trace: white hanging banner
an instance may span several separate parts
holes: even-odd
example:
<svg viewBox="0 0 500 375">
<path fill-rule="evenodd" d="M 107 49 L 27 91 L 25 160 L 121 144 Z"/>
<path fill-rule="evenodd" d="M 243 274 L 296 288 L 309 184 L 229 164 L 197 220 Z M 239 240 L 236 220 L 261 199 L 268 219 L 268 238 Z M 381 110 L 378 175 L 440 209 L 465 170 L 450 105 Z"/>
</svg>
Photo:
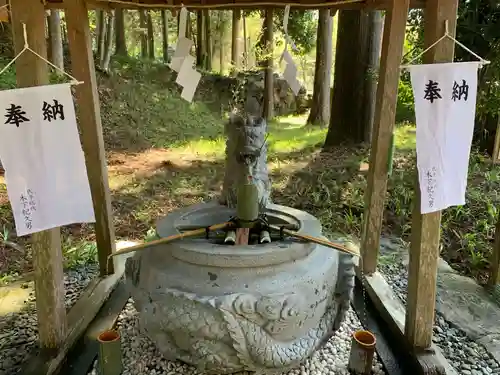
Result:
<svg viewBox="0 0 500 375">
<path fill-rule="evenodd" d="M 468 168 L 474 125 L 476 104 L 478 72 L 481 62 L 467 62 L 463 63 L 450 63 L 419 65 L 406 67 L 410 72 L 415 101 L 417 165 L 421 192 L 421 213 L 428 213 L 442 210 L 451 206 L 465 204 L 465 195 L 467 183 Z"/>
<path fill-rule="evenodd" d="M 79 138 L 72 95 L 69 84 L 52 85 L 0 91 L 0 107 L 4 112 L 4 120 L 0 122 L 0 156 L 4 168 L 8 194 L 15 220 L 17 236 L 21 236 L 69 224 L 95 221 L 91 195 L 83 153 Z"/>
</svg>

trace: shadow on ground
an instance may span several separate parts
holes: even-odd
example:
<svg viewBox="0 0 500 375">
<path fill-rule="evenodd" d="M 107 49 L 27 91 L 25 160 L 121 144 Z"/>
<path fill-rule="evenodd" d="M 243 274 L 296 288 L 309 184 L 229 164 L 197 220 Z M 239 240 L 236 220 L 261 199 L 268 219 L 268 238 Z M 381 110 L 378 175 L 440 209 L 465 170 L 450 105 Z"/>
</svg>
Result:
<svg viewBox="0 0 500 375">
<path fill-rule="evenodd" d="M 273 191 L 273 198 L 276 203 L 290 206 L 294 208 L 306 211 L 318 217 L 321 221 L 326 233 L 343 233 L 353 235 L 360 233 L 363 210 L 363 193 L 365 184 L 365 168 L 367 157 L 366 147 L 352 148 L 342 146 L 333 150 L 310 153 L 308 162 L 305 166 L 286 178 L 285 184 L 276 187 Z M 286 176 L 276 176 L 273 172 L 273 177 L 282 178 Z"/>
</svg>

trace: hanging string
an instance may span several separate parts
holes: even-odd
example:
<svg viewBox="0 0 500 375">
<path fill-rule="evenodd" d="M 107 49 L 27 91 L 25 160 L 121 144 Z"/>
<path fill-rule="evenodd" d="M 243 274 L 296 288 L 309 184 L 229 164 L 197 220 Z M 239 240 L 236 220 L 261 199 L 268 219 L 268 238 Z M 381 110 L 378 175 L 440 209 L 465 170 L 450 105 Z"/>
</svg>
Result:
<svg viewBox="0 0 500 375">
<path fill-rule="evenodd" d="M 287 49 L 288 44 L 290 44 L 292 51 L 293 51 L 297 52 L 298 50 L 294 42 L 291 38 L 288 33 L 288 25 L 290 9 L 290 5 L 288 3 L 285 8 L 284 18 L 283 25 L 284 30 L 285 46 L 285 52 Z"/>
<path fill-rule="evenodd" d="M 30 48 L 28 42 L 26 24 L 22 23 L 23 29 L 24 47 L 5 67 L 0 71 L 0 75 L 2 75 L 22 54 L 26 52 L 30 52 L 43 61 L 52 67 L 59 72 L 65 75 L 71 80 L 70 85 L 76 85 L 84 83 L 78 80 L 74 77 L 62 69 L 58 67 L 36 52 Z"/>
<path fill-rule="evenodd" d="M 405 69 L 409 68 L 413 66 L 412 64 L 442 41 L 446 39 L 449 39 L 466 51 L 478 59 L 481 65 L 486 65 L 491 62 L 483 58 L 477 54 L 460 42 L 453 37 L 449 32 L 448 25 L 448 21 L 445 21 L 445 31 L 444 35 L 437 40 L 423 51 L 420 53 L 406 64 L 401 66 L 400 69 Z M 411 53 L 411 50 L 407 55 Z"/>
</svg>

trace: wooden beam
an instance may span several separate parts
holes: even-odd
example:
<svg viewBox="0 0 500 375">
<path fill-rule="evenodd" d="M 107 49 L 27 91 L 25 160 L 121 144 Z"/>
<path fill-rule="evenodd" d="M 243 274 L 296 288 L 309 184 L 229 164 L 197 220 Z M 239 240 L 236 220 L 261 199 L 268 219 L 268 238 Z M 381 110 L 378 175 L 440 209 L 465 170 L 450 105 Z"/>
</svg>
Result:
<svg viewBox="0 0 500 375">
<path fill-rule="evenodd" d="M 66 315 L 63 264 L 63 258 L 61 248 L 60 228 L 39 232 L 32 235 L 32 247 L 38 327 L 40 347 L 46 349 L 54 349 L 60 346 L 66 336 Z M 27 41 L 31 49 L 46 58 L 45 21 L 45 12 L 43 4 L 38 0 L 11 0 L 11 12 L 14 47 L 16 54 L 24 48 L 24 39 L 23 24 L 26 24 L 27 36 Z M 47 64 L 41 59 L 30 53 L 26 52 L 17 59 L 16 66 L 17 83 L 19 87 L 26 87 L 44 85 L 49 83 Z"/>
<path fill-rule="evenodd" d="M 330 1 L 307 0 L 303 1 L 298 0 L 292 1 L 281 0 L 271 1 L 240 0 L 231 2 L 222 0 L 190 0 L 186 1 L 176 0 L 171 1 L 163 0 L 138 1 L 130 0 L 121 0 L 117 2 L 102 0 L 85 0 L 89 9 L 97 9 L 108 10 L 116 8 L 135 9 L 174 9 L 179 8 L 184 4 L 188 9 L 193 10 L 209 7 L 213 9 L 252 9 L 261 8 L 265 6 L 284 7 L 288 4 L 292 7 L 303 9 L 313 9 L 326 8 L 346 10 L 388 10 L 392 4 L 392 0 L 367 0 L 364 2 L 352 2 L 338 1 L 337 3 Z M 49 8 L 63 9 L 63 0 L 50 0 L 45 4 Z M 425 4 L 425 0 L 410 0 L 410 8 L 424 8 Z"/>
<path fill-rule="evenodd" d="M 376 272 L 371 275 L 365 276 L 359 276 L 362 281 L 362 284 L 375 307 L 386 324 L 388 329 L 392 332 L 397 341 L 396 344 L 408 351 L 413 363 L 414 369 L 413 375 L 458 375 L 444 356 L 438 346 L 433 344 L 427 351 L 414 351 L 410 346 L 404 334 L 405 320 L 405 309 L 399 298 L 395 295 L 392 289 L 380 273 Z"/>
<path fill-rule="evenodd" d="M 101 277 L 108 273 L 107 259 L 110 254 L 115 251 L 115 236 L 112 215 L 111 197 L 109 187 L 107 167 L 102 129 L 99 100 L 90 34 L 88 14 L 85 0 L 64 0 L 65 14 L 71 59 L 73 76 L 84 83 L 74 88 L 78 104 L 77 108 L 82 139 L 82 144 L 85 155 L 87 169 L 96 220 L 95 228 Z M 108 272 L 114 272 L 110 268 Z"/>
<path fill-rule="evenodd" d="M 377 91 L 375 115 L 368 175 L 368 185 L 365 195 L 366 207 L 361 250 L 363 271 L 369 274 L 376 271 L 386 194 L 388 175 L 388 162 L 395 119 L 399 78 L 407 20 L 409 9 L 409 0 L 392 0 L 392 8 L 386 12 L 385 18 L 378 86 Z"/>
<path fill-rule="evenodd" d="M 405 333 L 412 347 L 416 349 L 425 349 L 431 346 L 435 311 L 437 270 L 439 254 L 441 212 L 437 212 L 423 215 L 420 212 L 420 187 L 417 179 L 412 225 L 411 244 L 409 265 L 407 305 Z M 436 0 L 428 3 L 425 12 L 425 46 L 431 45 L 445 33 L 445 22 L 447 21 L 450 34 L 455 35 L 458 4 L 458 0 Z M 424 62 L 428 64 L 454 61 L 454 43 L 450 40 L 445 39 L 427 53 L 424 57 Z"/>
</svg>

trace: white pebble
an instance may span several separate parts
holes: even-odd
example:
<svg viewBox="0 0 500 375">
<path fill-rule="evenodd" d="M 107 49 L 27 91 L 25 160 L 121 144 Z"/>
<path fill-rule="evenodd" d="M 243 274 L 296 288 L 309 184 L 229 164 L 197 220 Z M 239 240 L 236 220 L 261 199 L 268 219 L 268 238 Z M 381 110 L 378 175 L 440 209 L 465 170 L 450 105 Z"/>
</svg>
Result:
<svg viewBox="0 0 500 375">
<path fill-rule="evenodd" d="M 194 368 L 179 362 L 164 359 L 150 339 L 140 332 L 138 324 L 138 314 L 133 305 L 133 301 L 130 299 L 119 318 L 118 326 L 122 335 L 122 348 L 124 356 L 124 363 L 125 369 L 122 375 L 142 375 L 148 373 L 152 375 L 193 375 L 202 374 Z M 359 329 L 361 325 L 354 311 L 350 310 L 347 315 L 348 317 L 340 329 L 323 348 L 297 368 L 289 371 L 282 375 L 348 375 L 347 365 L 349 354 L 352 331 Z M 385 372 L 381 363 L 374 360 L 373 375 L 384 375 Z M 247 371 L 236 375 L 248 375 Z M 93 371 L 88 374 L 93 375 Z"/>
</svg>

